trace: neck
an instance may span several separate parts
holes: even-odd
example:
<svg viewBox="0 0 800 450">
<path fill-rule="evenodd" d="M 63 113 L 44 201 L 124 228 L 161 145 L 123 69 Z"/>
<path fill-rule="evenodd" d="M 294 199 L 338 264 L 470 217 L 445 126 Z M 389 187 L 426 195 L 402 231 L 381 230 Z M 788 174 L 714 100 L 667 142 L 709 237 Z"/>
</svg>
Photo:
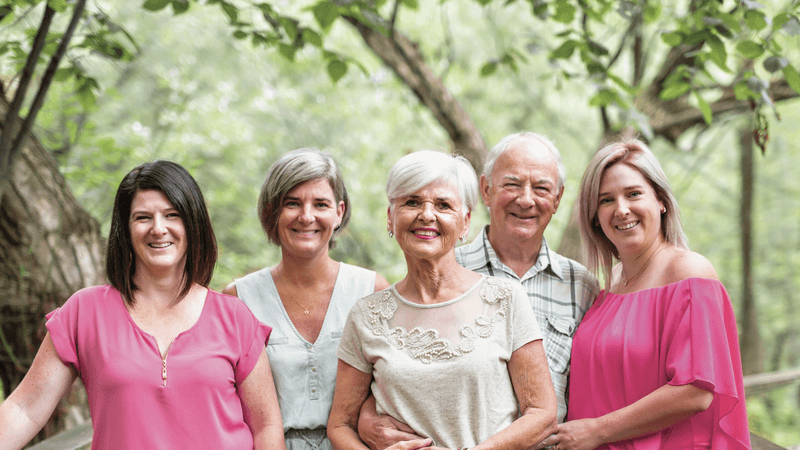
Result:
<svg viewBox="0 0 800 450">
<path fill-rule="evenodd" d="M 512 236 L 504 235 L 500 235 L 499 231 L 494 234 L 490 225 L 487 235 L 489 241 L 491 245 L 501 262 L 510 268 L 521 278 L 536 262 L 543 242 L 543 235 L 537 235 L 529 239 L 521 241 L 514 240 Z"/>
<path fill-rule="evenodd" d="M 643 251 L 633 255 L 625 256 L 620 253 L 620 260 L 622 264 L 622 281 L 624 285 L 631 285 L 647 268 L 655 257 L 660 251 L 668 246 L 663 239 L 657 239 L 652 243 Z"/>
<path fill-rule="evenodd" d="M 281 260 L 275 268 L 273 274 L 278 277 L 284 282 L 294 284 L 307 286 L 327 282 L 330 274 L 337 270 L 339 263 L 331 258 L 326 251 L 312 258 L 303 258 L 288 254 L 283 252 Z"/>
<path fill-rule="evenodd" d="M 397 283 L 396 287 L 401 294 L 409 300 L 423 304 L 434 304 L 450 300 L 461 294 L 466 286 L 470 286 L 470 275 L 477 275 L 461 266 L 456 262 L 454 252 L 447 257 L 435 262 L 424 260 L 417 260 L 406 257 L 408 269 L 408 273 L 404 279 Z"/>
<path fill-rule="evenodd" d="M 134 275 L 132 280 L 137 287 L 137 290 L 133 292 L 137 302 L 141 301 L 152 302 L 163 305 L 170 306 L 176 304 L 183 299 L 179 296 L 183 286 L 183 268 L 179 271 L 167 271 L 163 274 L 155 274 L 149 271 L 138 269 Z M 195 285 L 191 288 L 199 287 L 199 285 Z"/>
</svg>

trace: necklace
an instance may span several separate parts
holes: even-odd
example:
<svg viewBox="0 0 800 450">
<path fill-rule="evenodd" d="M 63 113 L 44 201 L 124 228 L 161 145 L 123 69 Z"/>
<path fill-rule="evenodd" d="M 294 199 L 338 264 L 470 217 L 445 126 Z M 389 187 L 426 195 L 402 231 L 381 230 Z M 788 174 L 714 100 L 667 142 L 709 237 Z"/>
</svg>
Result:
<svg viewBox="0 0 800 450">
<path fill-rule="evenodd" d="M 303 309 L 303 312 L 305 315 L 309 315 L 310 313 L 309 308 L 306 307 L 301 304 L 292 296 L 290 296 L 290 299 Z"/>
<path fill-rule="evenodd" d="M 644 264 L 640 270 L 633 276 L 627 279 L 625 276 L 624 269 L 622 272 L 622 277 L 623 285 L 626 287 L 642 274 L 649 265 L 649 264 L 658 253 L 667 246 L 663 246 L 652 254 Z"/>
</svg>

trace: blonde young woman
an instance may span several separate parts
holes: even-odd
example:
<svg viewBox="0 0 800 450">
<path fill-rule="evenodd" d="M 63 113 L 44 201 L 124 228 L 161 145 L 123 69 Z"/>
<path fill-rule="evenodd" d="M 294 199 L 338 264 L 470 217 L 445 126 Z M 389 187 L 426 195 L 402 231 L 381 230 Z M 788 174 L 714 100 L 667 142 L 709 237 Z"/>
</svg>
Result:
<svg viewBox="0 0 800 450">
<path fill-rule="evenodd" d="M 259 319 L 273 327 L 268 349 L 282 416 L 287 450 L 323 450 L 331 448 L 325 431 L 333 397 L 337 363 L 336 350 L 348 312 L 357 299 L 389 286 L 384 278 L 373 271 L 336 261 L 327 253 L 350 219 L 350 202 L 342 176 L 332 156 L 316 149 L 306 148 L 289 152 L 280 157 L 270 168 L 260 194 L 258 206 L 259 218 L 269 240 L 280 247 L 282 258 L 276 266 L 265 268 L 236 280 L 223 291 L 241 298 Z"/>
<path fill-rule="evenodd" d="M 581 232 L 588 251 L 590 270 L 604 269 L 606 286 L 583 318 L 573 339 L 568 421 L 558 426 L 558 433 L 543 442 L 563 450 L 606 449 L 750 449 L 750 444 L 736 323 L 729 297 L 709 260 L 689 250 L 679 219 L 678 206 L 657 159 L 641 141 L 614 143 L 597 152 L 584 174 L 579 196 Z"/>
</svg>

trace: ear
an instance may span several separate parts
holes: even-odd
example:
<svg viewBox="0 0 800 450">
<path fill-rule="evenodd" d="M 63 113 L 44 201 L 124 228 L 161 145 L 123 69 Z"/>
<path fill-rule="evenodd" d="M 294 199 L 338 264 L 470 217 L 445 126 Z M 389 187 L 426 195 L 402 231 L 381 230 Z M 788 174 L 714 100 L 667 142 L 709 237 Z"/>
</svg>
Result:
<svg viewBox="0 0 800 450">
<path fill-rule="evenodd" d="M 554 201 L 554 215 L 557 210 L 560 204 L 560 199 L 561 201 L 564 191 L 564 186 L 562 186 L 559 191 Z"/>
<path fill-rule="evenodd" d="M 341 224 L 341 221 L 344 215 L 345 209 L 345 202 L 341 200 L 337 206 L 337 211 L 336 211 L 338 219 L 339 224 Z"/>
<path fill-rule="evenodd" d="M 393 227 L 392 224 L 391 209 L 391 205 L 387 207 L 387 232 L 391 232 Z"/>
<path fill-rule="evenodd" d="M 466 215 L 464 219 L 464 226 L 461 233 L 459 237 L 463 236 L 468 237 L 470 228 L 471 218 L 471 211 L 466 214 Z"/>
<path fill-rule="evenodd" d="M 480 190 L 483 202 L 487 207 L 490 203 L 489 198 L 490 200 L 489 190 L 490 192 L 490 186 L 486 175 L 481 174 L 479 182 L 480 184 Z"/>
</svg>

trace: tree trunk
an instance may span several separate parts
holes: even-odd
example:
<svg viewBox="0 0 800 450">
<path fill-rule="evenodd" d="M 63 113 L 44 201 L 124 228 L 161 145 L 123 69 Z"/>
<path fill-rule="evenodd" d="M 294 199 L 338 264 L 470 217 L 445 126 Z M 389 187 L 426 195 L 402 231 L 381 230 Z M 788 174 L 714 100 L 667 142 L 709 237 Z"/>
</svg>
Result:
<svg viewBox="0 0 800 450">
<path fill-rule="evenodd" d="M 763 365 L 762 348 L 759 333 L 756 308 L 753 293 L 752 260 L 753 233 L 752 226 L 752 209 L 754 185 L 754 175 L 753 140 L 751 126 L 739 129 L 739 139 L 741 155 L 740 163 L 741 179 L 741 203 L 740 216 L 742 255 L 742 323 L 741 346 L 743 371 L 744 375 L 763 373 Z"/>
<path fill-rule="evenodd" d="M 19 384 L 27 371 L 46 333 L 44 314 L 62 304 L 74 292 L 84 287 L 103 283 L 103 261 L 104 243 L 98 223 L 80 206 L 72 195 L 54 160 L 35 138 L 29 134 L 12 169 L 11 177 L 0 185 L 3 200 L 0 206 L 0 337 L 3 347 L 0 351 L 0 378 L 6 396 Z M 66 421 L 81 422 L 85 416 L 85 395 L 78 387 L 55 412 L 55 418 L 43 429 L 43 435 L 48 435 L 63 427 Z M 5 117 L 8 105 L 6 100 L 0 96 L 0 117 Z"/>
</svg>

